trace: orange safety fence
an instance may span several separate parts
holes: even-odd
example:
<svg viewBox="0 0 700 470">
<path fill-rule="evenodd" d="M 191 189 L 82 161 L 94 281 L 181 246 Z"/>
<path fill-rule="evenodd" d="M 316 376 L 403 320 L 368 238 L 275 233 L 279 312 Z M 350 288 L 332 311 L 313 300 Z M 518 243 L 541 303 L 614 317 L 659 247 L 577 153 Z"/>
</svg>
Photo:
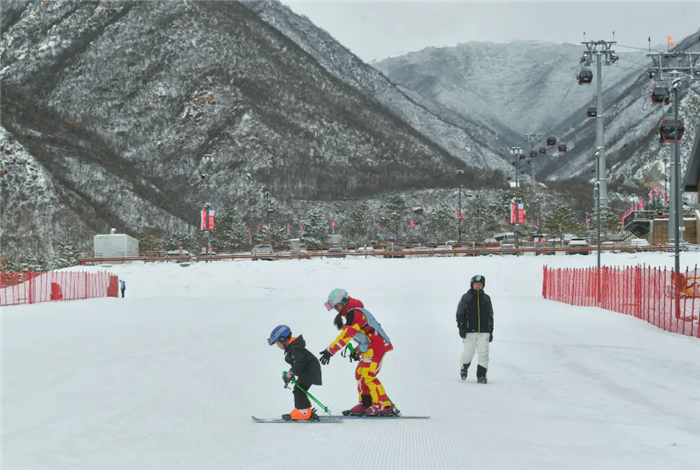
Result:
<svg viewBox="0 0 700 470">
<path fill-rule="evenodd" d="M 626 267 L 602 267 L 599 272 L 597 267 L 579 269 L 571 268 L 555 269 L 544 266 L 543 271 L 543 298 L 579 306 L 594 306 L 633 316 L 667 331 L 700 338 L 698 323 L 700 319 L 700 274 L 697 269 L 688 269 L 679 275 L 670 270 L 646 266 Z"/>
<path fill-rule="evenodd" d="M 0 306 L 5 306 L 54 301 L 61 301 L 118 296 L 118 277 L 108 272 L 97 272 L 99 273 L 54 271 L 48 272 L 0 272 Z"/>
</svg>

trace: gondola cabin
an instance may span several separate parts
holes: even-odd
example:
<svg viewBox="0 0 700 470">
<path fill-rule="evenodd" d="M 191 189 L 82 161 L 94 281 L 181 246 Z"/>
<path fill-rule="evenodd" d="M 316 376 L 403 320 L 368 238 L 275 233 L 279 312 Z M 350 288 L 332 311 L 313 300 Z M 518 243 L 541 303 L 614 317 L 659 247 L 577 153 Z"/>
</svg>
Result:
<svg viewBox="0 0 700 470">
<path fill-rule="evenodd" d="M 652 91 L 651 98 L 654 104 L 662 105 L 666 105 L 670 104 L 670 92 L 668 87 L 664 86 L 663 87 L 655 86 Z"/>
<path fill-rule="evenodd" d="M 582 68 L 578 75 L 578 81 L 579 85 L 590 84 L 592 83 L 593 79 L 593 75 L 592 71 L 588 68 Z"/>
<path fill-rule="evenodd" d="M 548 147 L 551 147 L 556 145 L 556 138 L 552 136 L 550 137 L 548 137 L 546 142 Z"/>
<path fill-rule="evenodd" d="M 587 117 L 590 118 L 596 118 L 597 116 L 597 107 L 595 106 L 589 106 L 587 112 Z"/>
<path fill-rule="evenodd" d="M 532 150 L 529 155 L 531 157 L 529 158 L 533 158 L 537 157 L 538 153 L 536 150 Z"/>
<path fill-rule="evenodd" d="M 685 130 L 683 118 L 679 116 L 679 121 L 677 124 L 674 116 L 663 116 L 656 125 L 656 131 L 660 137 L 659 141 L 663 143 L 674 142 L 676 138 L 676 134 L 678 135 L 677 139 L 680 141 L 684 134 Z"/>
<path fill-rule="evenodd" d="M 546 154 L 547 150 L 546 147 L 540 147 L 539 152 L 541 154 Z"/>
<path fill-rule="evenodd" d="M 558 151 L 563 153 L 567 152 L 567 148 L 566 144 L 560 143 L 558 146 Z"/>
</svg>

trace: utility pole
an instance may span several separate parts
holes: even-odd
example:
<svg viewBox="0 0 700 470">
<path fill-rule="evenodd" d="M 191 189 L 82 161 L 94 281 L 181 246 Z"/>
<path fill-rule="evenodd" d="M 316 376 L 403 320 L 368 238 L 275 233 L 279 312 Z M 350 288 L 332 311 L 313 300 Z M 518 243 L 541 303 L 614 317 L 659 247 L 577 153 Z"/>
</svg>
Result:
<svg viewBox="0 0 700 470">
<path fill-rule="evenodd" d="M 463 186 L 464 185 L 460 184 L 459 189 L 459 207 L 458 228 L 458 244 L 460 244 L 461 246 L 462 236 L 462 190 Z"/>
<path fill-rule="evenodd" d="M 511 147 L 511 154 L 516 160 L 516 186 L 515 197 L 513 198 L 513 202 L 515 205 L 515 236 L 516 256 L 519 256 L 519 227 L 520 229 L 519 218 L 518 201 L 517 196 L 519 188 L 519 176 L 520 172 L 519 167 L 519 161 L 520 163 L 522 149 L 519 147 Z"/>
<path fill-rule="evenodd" d="M 205 186 L 206 199 L 210 199 L 211 193 L 210 178 L 211 176 L 209 170 L 215 159 L 214 155 L 208 154 L 201 159 L 204 171 L 200 174 Z M 205 219 L 204 230 L 205 228 L 206 251 L 208 257 L 211 257 L 210 218 L 211 202 L 207 200 L 204 204 Z"/>
<path fill-rule="evenodd" d="M 600 174 L 599 172 L 600 166 L 598 161 L 600 157 L 602 149 L 597 148 L 595 153 L 596 161 L 596 181 L 594 189 L 594 194 L 596 202 L 597 233 L 597 295 L 598 303 L 600 303 L 601 297 L 602 278 L 601 267 L 601 225 L 600 202 Z"/>
<path fill-rule="evenodd" d="M 529 133 L 526 136 L 526 142 L 531 143 L 531 151 L 534 150 L 535 143 L 539 142 L 542 136 L 541 134 Z M 535 165 L 534 167 L 535 162 L 534 158 L 531 158 L 532 174 L 532 184 L 534 190 L 535 184 Z"/>
<path fill-rule="evenodd" d="M 602 85 L 603 78 L 602 71 L 603 65 L 609 66 L 618 60 L 618 57 L 611 48 L 617 41 L 599 41 L 585 41 L 581 43 L 586 46 L 587 50 L 583 54 L 581 60 L 586 66 L 590 66 L 593 58 L 596 57 L 597 77 L 597 98 L 596 106 L 597 110 L 596 121 L 596 148 L 600 150 L 600 156 L 598 160 L 600 202 L 603 209 L 608 207 L 606 159 L 605 154 L 604 123 L 603 94 Z"/>
<path fill-rule="evenodd" d="M 674 151 L 670 180 L 671 201 L 669 213 L 669 235 L 673 229 L 674 237 L 674 245 L 675 271 L 676 275 L 680 274 L 680 244 L 683 233 L 681 227 L 684 223 L 683 218 L 683 203 L 681 195 L 680 156 L 679 129 L 680 125 L 679 110 L 680 97 L 679 95 L 682 84 L 682 77 L 692 79 L 700 79 L 700 68 L 693 65 L 695 59 L 700 57 L 700 52 L 691 52 L 670 51 L 646 54 L 650 58 L 657 57 L 658 64 L 649 69 L 648 76 L 652 79 L 664 80 L 664 72 L 673 79 L 671 90 L 674 96 Z M 676 309 L 679 316 L 679 299 L 677 294 L 676 303 Z M 687 58 L 687 65 L 682 64 Z M 677 287 L 677 292 L 681 289 Z"/>
</svg>

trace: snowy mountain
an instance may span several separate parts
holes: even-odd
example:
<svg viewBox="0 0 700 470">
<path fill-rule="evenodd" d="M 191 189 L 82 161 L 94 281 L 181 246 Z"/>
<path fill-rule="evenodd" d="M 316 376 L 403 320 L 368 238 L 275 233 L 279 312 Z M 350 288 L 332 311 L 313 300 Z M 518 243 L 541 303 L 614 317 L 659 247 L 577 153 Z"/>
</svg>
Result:
<svg viewBox="0 0 700 470">
<path fill-rule="evenodd" d="M 328 71 L 341 80 L 362 91 L 393 111 L 398 116 L 433 141 L 469 164 L 476 167 L 509 170 L 509 164 L 503 157 L 508 154 L 508 142 L 498 133 L 479 123 L 478 118 L 467 114 L 460 115 L 451 111 L 451 109 L 426 100 L 410 90 L 398 87 L 377 70 L 365 63 L 332 37 L 329 33 L 313 24 L 307 17 L 295 13 L 277 0 L 265 0 L 245 3 L 265 21 L 282 32 L 315 58 Z"/>
<path fill-rule="evenodd" d="M 592 100 L 593 90 L 589 87 L 573 88 L 562 104 L 565 93 L 577 73 L 584 46 L 533 41 L 517 41 L 509 44 L 499 44 L 487 42 L 471 42 L 452 47 L 430 48 L 377 62 L 372 64 L 393 82 L 443 106 L 462 116 L 470 116 L 479 123 L 500 132 L 507 129 L 518 137 L 519 145 L 527 132 L 544 133 L 560 120 Z M 617 51 L 623 65 L 606 70 L 605 90 L 614 89 L 632 73 L 641 69 L 640 61 L 645 53 Z"/>
<path fill-rule="evenodd" d="M 2 130 L 0 251 L 6 254 L 23 247 L 50 253 L 54 239 L 91 236 L 113 227 L 123 232 L 194 230 L 204 201 L 235 206 L 244 216 L 255 217 L 262 211 L 264 189 L 280 207 L 295 200 L 334 201 L 398 190 L 455 187 L 457 170 L 471 171 L 465 163 L 496 169 L 504 163 L 461 131 L 435 118 L 434 128 L 455 139 L 452 148 L 463 147 L 459 156 L 408 124 L 351 79 L 341 80 L 301 47 L 240 2 L 123 2 L 39 1 L 9 0 L 1 3 L 0 76 L 2 80 Z M 424 109 L 414 105 L 411 112 L 431 117 Z"/>
</svg>

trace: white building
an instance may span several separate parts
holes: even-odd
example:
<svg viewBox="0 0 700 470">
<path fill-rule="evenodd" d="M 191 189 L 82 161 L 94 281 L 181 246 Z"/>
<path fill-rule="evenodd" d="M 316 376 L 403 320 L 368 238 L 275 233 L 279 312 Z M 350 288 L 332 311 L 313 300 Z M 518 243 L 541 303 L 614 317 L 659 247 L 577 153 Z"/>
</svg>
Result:
<svg viewBox="0 0 700 470">
<path fill-rule="evenodd" d="M 95 258 L 110 258 L 135 257 L 139 257 L 139 241 L 131 236 L 124 234 L 117 234 L 115 229 L 111 229 L 111 234 L 98 235 L 94 236 L 94 254 Z"/>
</svg>

